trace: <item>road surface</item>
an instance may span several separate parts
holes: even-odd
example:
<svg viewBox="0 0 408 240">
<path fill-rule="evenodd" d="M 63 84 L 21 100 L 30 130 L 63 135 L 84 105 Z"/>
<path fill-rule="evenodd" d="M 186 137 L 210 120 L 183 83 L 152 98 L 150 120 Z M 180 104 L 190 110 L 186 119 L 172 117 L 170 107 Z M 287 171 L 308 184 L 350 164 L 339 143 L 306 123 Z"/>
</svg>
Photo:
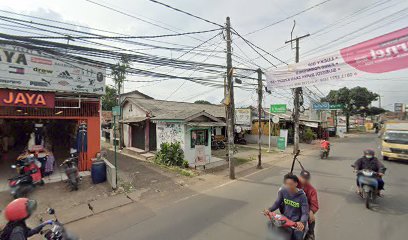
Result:
<svg viewBox="0 0 408 240">
<path fill-rule="evenodd" d="M 288 172 L 290 161 L 286 160 L 240 179 L 222 185 L 208 191 L 185 198 L 175 203 L 170 203 L 159 211 L 148 208 L 140 204 L 130 205 L 81 221 L 71 224 L 69 227 L 85 239 L 133 239 L 144 240 L 161 239 L 170 240 L 199 239 L 246 239 L 269 239 L 266 224 L 266 219 L 260 214 L 261 210 L 270 206 L 275 199 L 277 191 L 281 184 L 283 175 Z M 386 186 L 385 197 L 379 200 L 377 205 L 371 210 L 365 208 L 362 200 L 355 193 L 355 176 L 350 166 L 365 148 L 374 148 L 378 150 L 378 140 L 374 134 L 369 134 L 336 141 L 333 145 L 330 160 L 318 160 L 318 150 L 300 157 L 305 167 L 311 171 L 314 184 L 318 191 L 321 208 L 317 215 L 317 238 L 325 240 L 365 239 L 376 240 L 397 240 L 408 239 L 408 164 L 393 162 L 384 162 L 388 170 L 385 178 Z"/>
</svg>

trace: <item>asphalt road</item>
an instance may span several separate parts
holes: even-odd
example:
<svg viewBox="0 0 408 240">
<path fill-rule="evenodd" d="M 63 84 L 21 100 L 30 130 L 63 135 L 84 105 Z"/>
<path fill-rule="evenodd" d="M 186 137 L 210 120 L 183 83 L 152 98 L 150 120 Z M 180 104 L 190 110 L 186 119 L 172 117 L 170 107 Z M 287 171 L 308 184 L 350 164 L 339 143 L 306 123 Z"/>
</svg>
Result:
<svg viewBox="0 0 408 240">
<path fill-rule="evenodd" d="M 75 230 L 85 239 L 160 239 L 173 240 L 196 239 L 268 239 L 268 230 L 266 226 L 266 219 L 260 213 L 262 209 L 270 206 L 275 199 L 277 191 L 281 184 L 283 175 L 287 172 L 290 165 L 289 159 L 240 179 L 220 186 L 214 189 L 184 199 L 163 208 L 158 212 L 140 205 L 130 205 L 72 225 Z M 350 166 L 365 148 L 378 148 L 378 139 L 373 134 L 340 140 L 333 144 L 331 156 L 328 160 L 320 160 L 316 151 L 300 157 L 305 167 L 311 171 L 314 184 L 318 191 L 321 208 L 317 215 L 317 238 L 325 240 L 350 240 L 355 239 L 386 240 L 400 240 L 408 238 L 408 164 L 393 162 L 384 162 L 388 169 L 385 177 L 386 187 L 385 198 L 379 199 L 377 204 L 370 210 L 365 208 L 362 199 L 355 194 L 355 176 Z"/>
</svg>

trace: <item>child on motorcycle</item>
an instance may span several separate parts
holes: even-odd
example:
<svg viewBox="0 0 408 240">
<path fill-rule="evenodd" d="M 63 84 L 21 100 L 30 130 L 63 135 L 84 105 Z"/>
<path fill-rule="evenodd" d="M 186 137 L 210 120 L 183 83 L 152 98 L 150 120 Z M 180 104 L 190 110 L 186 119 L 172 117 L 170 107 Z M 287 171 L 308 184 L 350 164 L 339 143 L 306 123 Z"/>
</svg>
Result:
<svg viewBox="0 0 408 240">
<path fill-rule="evenodd" d="M 309 216 L 309 208 L 307 199 L 305 194 L 303 190 L 297 188 L 299 181 L 296 175 L 289 173 L 284 176 L 284 187 L 280 189 L 278 193 L 278 197 L 272 206 L 268 209 L 264 211 L 266 215 L 280 208 L 282 210 L 282 214 L 291 220 L 297 223 L 296 230 L 290 229 L 289 230 L 290 239 L 297 240 L 302 240 L 304 235 L 305 227 L 307 223 Z"/>
<path fill-rule="evenodd" d="M 0 236 L 0 240 L 25 240 L 34 235 L 39 233 L 46 225 L 50 225 L 54 222 L 50 221 L 46 221 L 35 228 L 31 229 L 27 226 L 25 221 L 29 218 L 36 208 L 37 204 L 35 200 L 30 200 L 27 198 L 18 198 L 9 203 L 4 210 L 5 216 L 8 222 Z"/>
</svg>

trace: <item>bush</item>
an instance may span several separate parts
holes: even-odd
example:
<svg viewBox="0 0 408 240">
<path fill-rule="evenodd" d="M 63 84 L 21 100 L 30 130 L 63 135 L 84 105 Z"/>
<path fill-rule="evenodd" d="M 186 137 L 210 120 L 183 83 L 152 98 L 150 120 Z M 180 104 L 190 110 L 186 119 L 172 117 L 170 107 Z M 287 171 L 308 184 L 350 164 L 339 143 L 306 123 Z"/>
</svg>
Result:
<svg viewBox="0 0 408 240">
<path fill-rule="evenodd" d="M 312 129 L 308 128 L 307 127 L 304 133 L 303 140 L 307 143 L 311 143 L 311 141 L 315 139 L 317 137 L 315 133 L 314 133 Z"/>
<path fill-rule="evenodd" d="M 184 153 L 179 142 L 175 142 L 177 143 L 162 143 L 160 146 L 160 150 L 156 153 L 155 160 L 156 163 L 161 164 L 168 166 L 177 166 L 182 167 L 184 163 Z"/>
</svg>

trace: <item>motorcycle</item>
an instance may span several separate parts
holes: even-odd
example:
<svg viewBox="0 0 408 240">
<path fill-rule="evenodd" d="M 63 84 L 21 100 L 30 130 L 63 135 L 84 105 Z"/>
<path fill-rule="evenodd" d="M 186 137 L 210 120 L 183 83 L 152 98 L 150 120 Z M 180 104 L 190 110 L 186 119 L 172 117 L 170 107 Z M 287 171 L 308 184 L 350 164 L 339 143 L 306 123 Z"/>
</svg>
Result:
<svg viewBox="0 0 408 240">
<path fill-rule="evenodd" d="M 54 216 L 55 220 L 51 221 L 53 222 L 51 228 L 43 231 L 41 233 L 44 237 L 45 239 L 50 240 L 79 240 L 79 238 L 66 230 L 62 223 L 59 222 L 54 209 L 50 208 L 48 210 L 47 208 L 47 213 Z"/>
<path fill-rule="evenodd" d="M 320 158 L 322 159 L 326 158 L 327 160 L 329 155 L 330 149 L 330 148 L 321 148 L 320 153 Z"/>
<path fill-rule="evenodd" d="M 285 230 L 290 229 L 291 229 L 295 230 L 297 227 L 297 223 L 291 220 L 285 216 L 281 214 L 278 214 L 274 212 L 264 212 L 264 215 L 270 220 L 271 226 L 272 227 L 277 229 L 274 229 L 273 234 L 274 234 L 273 239 L 280 240 L 290 240 L 290 237 L 287 231 Z M 304 239 L 307 232 L 305 229 L 305 234 L 303 237 Z"/>
<path fill-rule="evenodd" d="M 15 169 L 18 175 L 12 178 L 8 179 L 9 181 L 10 192 L 14 199 L 25 196 L 34 189 L 36 185 L 44 185 L 44 182 L 42 178 L 40 168 L 34 158 L 31 155 L 28 159 L 20 160 L 16 165 L 12 165 L 11 168 Z"/>
<path fill-rule="evenodd" d="M 80 183 L 81 177 L 79 176 L 79 172 L 77 166 L 78 158 L 75 154 L 71 154 L 71 157 L 65 160 L 60 166 L 65 168 L 65 173 L 67 177 L 68 180 L 67 180 L 70 186 L 72 191 L 74 191 L 78 190 L 79 186 L 79 181 Z"/>
<path fill-rule="evenodd" d="M 243 138 L 236 136 L 234 138 L 234 142 L 235 144 L 246 145 L 247 143 L 247 141 Z"/>
<path fill-rule="evenodd" d="M 367 169 L 362 169 L 364 170 L 358 170 L 357 172 L 358 184 L 359 182 L 360 195 L 365 201 L 365 205 L 367 209 L 369 209 L 371 203 L 375 202 L 376 199 L 379 193 L 378 182 L 379 174 L 371 170 Z M 353 169 L 356 166 L 352 165 Z"/>
</svg>

